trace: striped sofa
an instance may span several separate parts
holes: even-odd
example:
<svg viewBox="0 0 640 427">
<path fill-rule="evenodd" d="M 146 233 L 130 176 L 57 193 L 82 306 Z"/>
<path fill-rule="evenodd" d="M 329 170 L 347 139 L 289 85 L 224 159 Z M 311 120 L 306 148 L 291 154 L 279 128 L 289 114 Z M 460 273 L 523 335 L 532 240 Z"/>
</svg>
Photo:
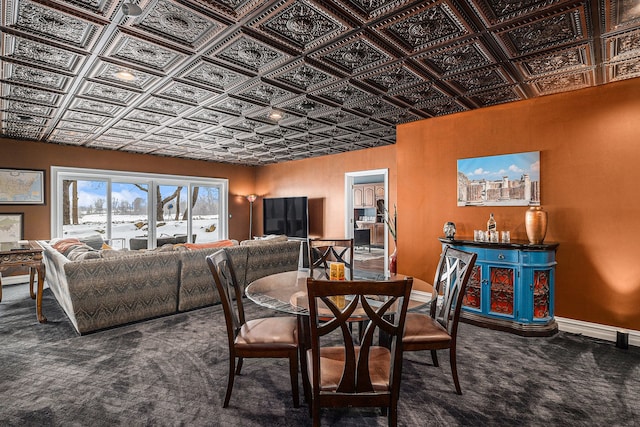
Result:
<svg viewBox="0 0 640 427">
<path fill-rule="evenodd" d="M 131 251 L 127 255 L 102 257 L 91 259 L 71 260 L 46 242 L 41 240 L 46 270 L 46 282 L 78 333 L 82 335 L 91 332 L 129 323 L 215 304 L 219 301 L 205 257 L 220 249 L 214 248 L 187 250 L 151 251 Z M 261 245 L 250 246 L 236 245 L 223 248 L 230 255 L 240 282 L 243 286 L 258 278 L 271 274 L 299 269 L 300 241 L 285 241 Z"/>
</svg>

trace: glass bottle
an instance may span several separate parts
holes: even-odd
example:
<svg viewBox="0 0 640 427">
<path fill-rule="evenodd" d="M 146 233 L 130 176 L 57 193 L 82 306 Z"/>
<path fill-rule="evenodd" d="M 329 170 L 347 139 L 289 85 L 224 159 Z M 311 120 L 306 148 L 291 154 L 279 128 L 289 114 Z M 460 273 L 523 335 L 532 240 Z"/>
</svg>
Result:
<svg viewBox="0 0 640 427">
<path fill-rule="evenodd" d="M 492 214 L 491 212 L 490 217 L 487 223 L 487 230 L 490 234 L 493 231 L 497 231 L 497 225 L 493 212 Z"/>
</svg>

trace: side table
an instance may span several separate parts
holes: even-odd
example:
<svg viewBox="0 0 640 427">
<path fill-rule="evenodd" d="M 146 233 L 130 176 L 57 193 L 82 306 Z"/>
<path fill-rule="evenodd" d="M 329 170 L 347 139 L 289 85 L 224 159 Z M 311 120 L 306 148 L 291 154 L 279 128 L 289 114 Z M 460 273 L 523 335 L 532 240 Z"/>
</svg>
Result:
<svg viewBox="0 0 640 427">
<path fill-rule="evenodd" d="M 36 300 L 36 311 L 38 322 L 43 323 L 47 322 L 46 318 L 42 313 L 42 297 L 45 275 L 45 266 L 43 262 L 43 249 L 36 241 L 31 240 L 19 242 L 6 242 L 0 243 L 0 273 L 10 267 L 29 267 L 30 277 L 29 289 L 31 298 Z M 37 271 L 37 293 L 34 293 L 34 280 Z M 2 299 L 2 284 L 0 275 L 0 302 Z"/>
</svg>

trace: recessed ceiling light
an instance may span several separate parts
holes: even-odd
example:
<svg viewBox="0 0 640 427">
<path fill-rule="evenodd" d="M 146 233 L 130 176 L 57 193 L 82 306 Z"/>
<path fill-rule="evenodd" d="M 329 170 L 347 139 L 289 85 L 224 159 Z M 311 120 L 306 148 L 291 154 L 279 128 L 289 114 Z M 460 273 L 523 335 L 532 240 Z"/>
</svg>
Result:
<svg viewBox="0 0 640 427">
<path fill-rule="evenodd" d="M 132 72 L 123 69 L 115 73 L 115 77 L 122 80 L 129 81 L 135 80 L 135 76 Z"/>
<path fill-rule="evenodd" d="M 278 121 L 278 120 L 282 119 L 283 115 L 281 111 L 276 110 L 272 110 L 269 115 L 269 118 L 272 120 Z"/>
</svg>

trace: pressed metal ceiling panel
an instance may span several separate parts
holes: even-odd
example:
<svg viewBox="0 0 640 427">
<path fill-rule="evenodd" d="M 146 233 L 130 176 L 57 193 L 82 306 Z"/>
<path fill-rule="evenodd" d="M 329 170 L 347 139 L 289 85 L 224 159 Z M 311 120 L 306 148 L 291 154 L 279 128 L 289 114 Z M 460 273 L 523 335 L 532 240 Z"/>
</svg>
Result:
<svg viewBox="0 0 640 427">
<path fill-rule="evenodd" d="M 535 0 L 447 0 L 425 1 L 395 0 L 259 0 L 140 0 L 141 15 L 126 16 L 117 0 L 0 0 L 0 134 L 7 137 L 112 150 L 250 165 L 261 165 L 393 144 L 398 124 L 640 77 L 640 0 L 539 1 Z"/>
</svg>

